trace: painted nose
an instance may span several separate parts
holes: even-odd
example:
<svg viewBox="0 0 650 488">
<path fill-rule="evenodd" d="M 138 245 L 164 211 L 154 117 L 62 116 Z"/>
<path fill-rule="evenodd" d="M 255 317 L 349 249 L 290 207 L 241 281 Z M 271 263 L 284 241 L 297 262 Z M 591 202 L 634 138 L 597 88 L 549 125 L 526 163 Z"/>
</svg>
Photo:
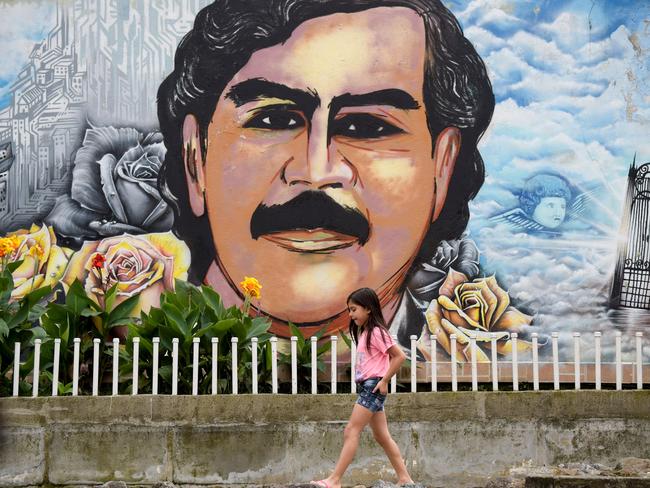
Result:
<svg viewBox="0 0 650 488">
<path fill-rule="evenodd" d="M 305 185 L 314 190 L 318 189 L 323 190 L 327 188 L 342 188 L 350 186 L 354 180 L 355 170 L 350 162 L 332 146 L 331 142 L 328 138 L 327 125 L 327 118 L 321 113 L 314 113 L 304 154 L 294 156 L 285 166 L 283 174 L 284 180 L 288 185 Z"/>
</svg>

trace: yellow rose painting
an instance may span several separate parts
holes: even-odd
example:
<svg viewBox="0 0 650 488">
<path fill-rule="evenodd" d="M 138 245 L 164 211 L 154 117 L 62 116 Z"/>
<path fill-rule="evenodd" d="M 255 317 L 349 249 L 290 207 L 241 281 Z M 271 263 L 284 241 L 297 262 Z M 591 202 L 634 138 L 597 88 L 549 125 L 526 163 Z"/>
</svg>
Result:
<svg viewBox="0 0 650 488">
<path fill-rule="evenodd" d="M 465 275 L 451 269 L 440 289 L 439 297 L 431 302 L 425 314 L 427 326 L 420 339 L 419 350 L 429 361 L 430 357 L 430 334 L 434 334 L 439 344 L 447 353 L 451 355 L 451 334 L 455 334 L 457 351 L 456 357 L 459 362 L 469 361 L 471 357 L 470 340 L 472 334 L 476 334 L 477 346 L 477 362 L 490 362 L 488 351 L 491 347 L 492 334 L 496 334 L 497 344 L 497 353 L 504 355 L 512 352 L 511 332 L 521 332 L 531 325 L 533 317 L 525 314 L 510 305 L 509 294 L 499 286 L 494 276 L 468 281 Z M 532 344 L 525 340 L 517 340 L 517 351 L 531 350 Z"/>
<path fill-rule="evenodd" d="M 63 275 L 73 251 L 57 245 L 55 235 L 51 227 L 33 225 L 29 230 L 23 229 L 8 234 L 0 244 L 0 253 L 7 263 L 22 260 L 22 264 L 12 273 L 14 281 L 14 289 L 11 296 L 13 300 L 19 300 L 33 290 L 46 286 L 55 286 Z"/>
<path fill-rule="evenodd" d="M 85 242 L 82 248 L 72 257 L 63 281 L 69 285 L 76 279 L 81 281 L 90 297 L 103 307 L 105 292 L 115 284 L 117 288 L 117 297 L 114 307 L 128 298 L 139 294 L 140 299 L 131 316 L 138 316 L 142 310 L 147 311 L 153 306 L 158 306 L 161 293 L 168 290 L 173 290 L 175 279 L 186 280 L 190 261 L 190 255 L 187 246 L 170 232 L 139 235 L 125 235 L 107 238 L 102 240 Z"/>
</svg>

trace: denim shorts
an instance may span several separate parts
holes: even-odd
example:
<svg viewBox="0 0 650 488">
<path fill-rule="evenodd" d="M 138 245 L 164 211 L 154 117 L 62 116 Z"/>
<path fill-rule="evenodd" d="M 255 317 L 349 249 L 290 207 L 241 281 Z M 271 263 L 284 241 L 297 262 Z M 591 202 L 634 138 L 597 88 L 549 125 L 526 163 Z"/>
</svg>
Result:
<svg viewBox="0 0 650 488">
<path fill-rule="evenodd" d="M 376 377 L 374 378 L 369 378 L 357 383 L 358 400 L 355 402 L 375 413 L 384 410 L 384 404 L 386 399 L 386 395 L 382 395 L 378 390 L 373 393 L 373 390 L 377 385 L 381 379 Z"/>
</svg>

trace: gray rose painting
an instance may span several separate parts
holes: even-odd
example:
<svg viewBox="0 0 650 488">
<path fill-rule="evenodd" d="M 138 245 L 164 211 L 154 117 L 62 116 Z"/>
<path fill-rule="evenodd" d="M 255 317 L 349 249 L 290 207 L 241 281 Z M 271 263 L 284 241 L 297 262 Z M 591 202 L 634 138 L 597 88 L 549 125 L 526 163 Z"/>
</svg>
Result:
<svg viewBox="0 0 650 488">
<path fill-rule="evenodd" d="M 82 145 L 75 155 L 70 195 L 60 196 L 53 209 L 45 220 L 61 236 L 78 242 L 126 233 L 135 234 L 166 231 L 172 228 L 173 214 L 168 204 L 162 199 L 157 186 L 158 174 L 165 156 L 165 148 L 161 134 L 155 131 L 145 135 L 132 128 L 99 127 L 87 129 Z"/>
</svg>

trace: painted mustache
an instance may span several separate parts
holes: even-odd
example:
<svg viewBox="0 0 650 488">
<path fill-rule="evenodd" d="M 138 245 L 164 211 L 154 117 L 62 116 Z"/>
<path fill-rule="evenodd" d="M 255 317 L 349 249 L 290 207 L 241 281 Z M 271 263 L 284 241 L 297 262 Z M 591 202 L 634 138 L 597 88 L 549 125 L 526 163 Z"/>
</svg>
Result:
<svg viewBox="0 0 650 488">
<path fill-rule="evenodd" d="M 370 224 L 364 215 L 356 208 L 343 207 L 325 193 L 321 191 L 307 190 L 286 203 L 268 206 L 260 204 L 253 213 L 251 220 L 250 229 L 252 238 L 257 239 L 262 235 L 295 230 L 308 230 L 323 229 L 355 237 L 361 246 L 367 242 L 370 232 Z"/>
</svg>

